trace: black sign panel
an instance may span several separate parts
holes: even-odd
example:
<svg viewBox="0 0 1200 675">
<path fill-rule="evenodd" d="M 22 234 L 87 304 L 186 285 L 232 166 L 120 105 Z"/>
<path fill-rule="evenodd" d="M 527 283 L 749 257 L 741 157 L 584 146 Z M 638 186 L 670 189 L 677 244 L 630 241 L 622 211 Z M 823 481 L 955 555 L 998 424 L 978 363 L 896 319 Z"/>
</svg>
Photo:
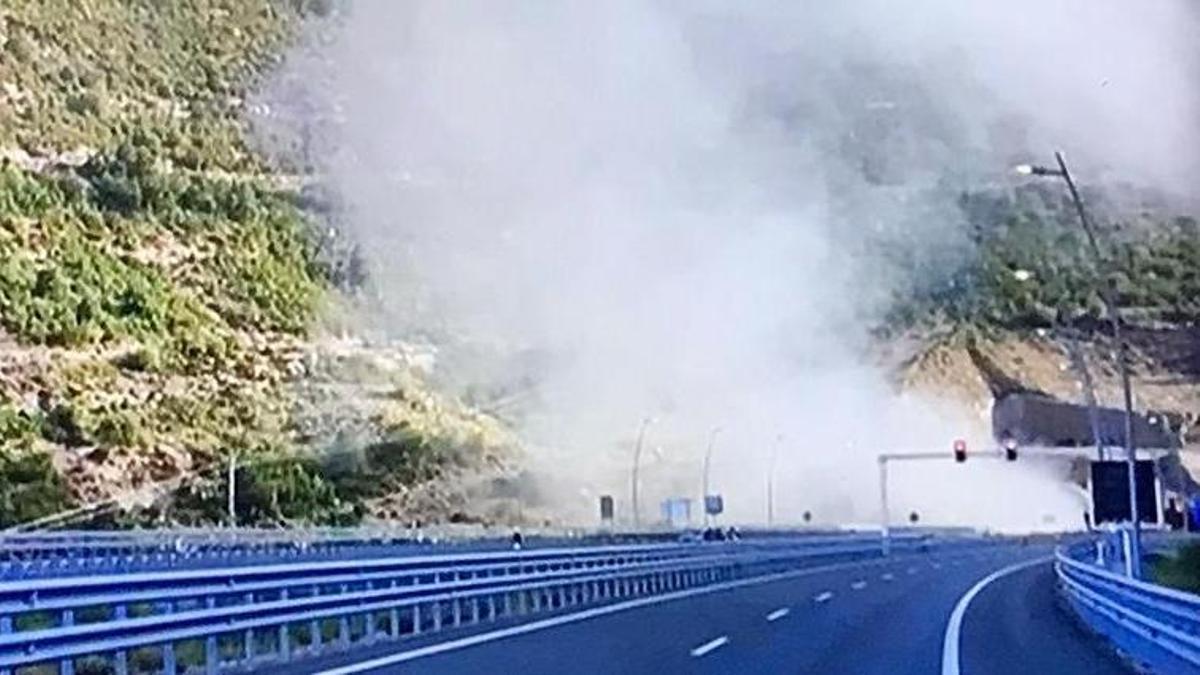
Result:
<svg viewBox="0 0 1200 675">
<path fill-rule="evenodd" d="M 600 515 L 602 520 L 607 521 L 611 521 L 614 516 L 614 501 L 612 496 L 608 495 L 602 495 L 599 502 L 600 508 Z"/>
<path fill-rule="evenodd" d="M 1131 520 L 1129 498 L 1128 465 L 1126 461 L 1095 461 L 1091 463 L 1092 496 L 1094 507 L 1093 522 L 1096 524 L 1107 523 L 1127 522 Z M 1158 518 L 1153 461 L 1140 459 L 1137 463 L 1136 473 L 1139 519 L 1146 523 L 1156 523 Z"/>
</svg>

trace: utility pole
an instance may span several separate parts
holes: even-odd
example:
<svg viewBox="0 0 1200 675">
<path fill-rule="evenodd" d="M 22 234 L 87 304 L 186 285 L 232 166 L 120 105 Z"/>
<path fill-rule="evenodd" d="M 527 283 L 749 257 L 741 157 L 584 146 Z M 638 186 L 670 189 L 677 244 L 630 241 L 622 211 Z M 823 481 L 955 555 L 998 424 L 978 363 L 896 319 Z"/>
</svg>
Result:
<svg viewBox="0 0 1200 675">
<path fill-rule="evenodd" d="M 1085 233 L 1094 266 L 1102 277 L 1100 293 L 1117 347 L 1117 359 L 1122 385 L 1125 411 L 1124 428 L 1124 442 L 1128 473 L 1131 525 L 1130 563 L 1129 567 L 1130 577 L 1141 578 L 1141 530 L 1137 491 L 1136 466 L 1136 449 L 1133 437 L 1133 411 L 1132 390 L 1128 364 L 1128 346 L 1124 338 L 1115 289 L 1109 266 L 1102 255 L 1094 230 L 1074 181 L 1068 169 L 1062 152 L 1055 151 L 1057 169 L 1038 166 L 1024 165 L 1017 167 L 1018 174 L 1058 177 L 1064 179 L 1081 225 Z"/>
</svg>

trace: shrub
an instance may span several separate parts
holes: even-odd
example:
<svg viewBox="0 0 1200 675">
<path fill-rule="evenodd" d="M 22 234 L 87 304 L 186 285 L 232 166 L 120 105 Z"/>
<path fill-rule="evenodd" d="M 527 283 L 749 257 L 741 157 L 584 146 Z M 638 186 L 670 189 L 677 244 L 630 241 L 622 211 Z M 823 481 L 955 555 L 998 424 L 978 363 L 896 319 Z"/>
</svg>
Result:
<svg viewBox="0 0 1200 675">
<path fill-rule="evenodd" d="M 0 527 L 8 527 L 62 511 L 70 506 L 71 500 L 62 479 L 52 465 L 48 454 L 34 450 L 28 446 L 21 448 L 8 445 L 5 452 L 0 453 Z"/>
</svg>

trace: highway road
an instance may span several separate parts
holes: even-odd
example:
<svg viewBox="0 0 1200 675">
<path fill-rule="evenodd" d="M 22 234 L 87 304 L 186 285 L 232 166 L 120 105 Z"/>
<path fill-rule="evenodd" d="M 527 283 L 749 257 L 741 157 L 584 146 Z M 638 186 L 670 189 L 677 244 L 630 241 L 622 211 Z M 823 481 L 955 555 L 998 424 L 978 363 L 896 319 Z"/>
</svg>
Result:
<svg viewBox="0 0 1200 675">
<path fill-rule="evenodd" d="M 477 629 L 387 644 L 305 664 L 306 671 L 340 675 L 355 673 L 519 673 L 526 675 L 573 673 L 864 673 L 913 674 L 1085 673 L 1099 675 L 1130 673 L 1104 646 L 1074 623 L 1056 603 L 1049 547 L 1005 545 L 955 552 L 910 555 L 801 570 L 767 582 L 741 583 L 719 590 L 684 591 L 667 598 L 645 598 L 603 607 L 569 611 L 527 623 L 491 624 Z"/>
</svg>

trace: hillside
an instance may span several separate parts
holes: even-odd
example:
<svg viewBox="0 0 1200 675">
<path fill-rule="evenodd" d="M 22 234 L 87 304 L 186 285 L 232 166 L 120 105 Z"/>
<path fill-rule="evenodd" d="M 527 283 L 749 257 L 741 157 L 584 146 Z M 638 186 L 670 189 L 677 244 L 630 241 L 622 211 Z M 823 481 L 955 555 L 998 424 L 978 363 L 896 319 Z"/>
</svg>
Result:
<svg viewBox="0 0 1200 675">
<path fill-rule="evenodd" d="M 248 146 L 243 121 L 245 95 L 277 61 L 307 15 L 327 11 L 326 2 L 299 0 L 192 0 L 164 3 L 148 0 L 9 0 L 0 7 L 0 479 L 0 526 L 21 522 L 71 507 L 131 496 L 148 485 L 161 485 L 151 496 L 185 487 L 178 498 L 141 516 L 185 520 L 221 518 L 224 465 L 237 453 L 244 517 L 257 522 L 288 520 L 352 522 L 369 512 L 372 499 L 493 460 L 515 444 L 498 423 L 426 391 L 417 370 L 386 345 L 346 347 L 328 340 L 330 307 L 351 302 L 354 290 L 344 274 L 348 253 L 318 218 L 301 210 L 293 182 L 264 163 Z M 356 359 L 389 358 L 394 365 L 370 382 L 352 378 L 354 409 L 330 418 L 320 390 L 336 387 Z M 332 479 L 326 467 L 332 443 L 352 429 L 363 461 Z"/>
<path fill-rule="evenodd" d="M 962 402 L 985 418 L 993 397 L 1017 390 L 1040 392 L 1067 402 L 1086 402 L 1078 360 L 1087 365 L 1099 404 L 1120 409 L 1123 405 L 1115 345 L 1098 290 L 1103 283 L 1113 284 L 1129 344 L 1135 409 L 1163 413 L 1183 422 L 1184 465 L 1195 466 L 1195 421 L 1200 413 L 1200 336 L 1195 327 L 1200 317 L 1200 227 L 1187 209 L 1157 196 L 1125 190 L 1119 199 L 1100 189 L 1084 195 L 1098 226 L 1107 269 L 1097 270 L 1087 252 L 1084 236 L 1063 185 L 1056 183 L 1023 185 L 1008 193 L 992 192 L 963 195 L 961 205 L 977 252 L 940 283 L 898 291 L 888 324 L 879 331 L 882 343 L 893 345 L 888 359 L 899 386 Z"/>
<path fill-rule="evenodd" d="M 369 271 L 311 185 L 318 178 L 273 164 L 249 142 L 252 93 L 268 78 L 309 21 L 330 13 L 331 0 L 4 0 L 0 10 L 0 527 L 90 505 L 119 504 L 112 518 L 121 523 L 210 523 L 225 519 L 225 469 L 236 462 L 237 508 L 243 523 L 351 523 L 374 517 L 399 521 L 518 522 L 546 516 L 518 505 L 520 439 L 502 420 L 434 387 L 440 354 L 435 346 L 354 337 L 373 300 L 361 288 Z M 1082 399 L 1067 349 L 1078 342 L 1106 405 L 1120 402 L 1112 345 L 1096 289 L 1102 280 L 1115 284 L 1133 340 L 1136 405 L 1191 420 L 1199 413 L 1200 227 L 1188 208 L 1160 195 L 1125 187 L 1086 189 L 1112 269 L 1095 270 L 1062 185 L 1033 181 L 965 193 L 959 201 L 971 249 L 954 265 L 934 271 L 896 257 L 914 252 L 891 241 L 861 243 L 865 260 L 885 260 L 904 272 L 874 337 L 898 389 L 924 391 L 985 415 L 1000 381 L 1067 400 Z"/>
</svg>

